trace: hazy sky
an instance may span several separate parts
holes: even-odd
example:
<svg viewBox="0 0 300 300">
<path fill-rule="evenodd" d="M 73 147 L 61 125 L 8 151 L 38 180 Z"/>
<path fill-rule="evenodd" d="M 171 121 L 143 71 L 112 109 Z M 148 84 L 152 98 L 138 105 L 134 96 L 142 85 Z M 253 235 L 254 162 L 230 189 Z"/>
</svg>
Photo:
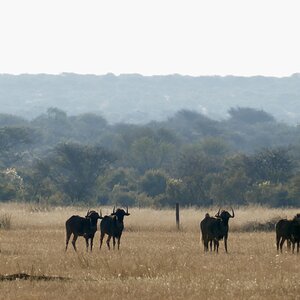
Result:
<svg viewBox="0 0 300 300">
<path fill-rule="evenodd" d="M 110 72 L 117 74 L 124 73 L 138 73 L 146 75 L 161 74 L 218 75 L 262 75 L 287 76 L 300 71 L 300 43 L 299 39 L 300 23 L 300 0 L 181 0 L 69 0 L 0 0 L 0 73 L 57 73 L 68 72 L 102 74 Z"/>
</svg>

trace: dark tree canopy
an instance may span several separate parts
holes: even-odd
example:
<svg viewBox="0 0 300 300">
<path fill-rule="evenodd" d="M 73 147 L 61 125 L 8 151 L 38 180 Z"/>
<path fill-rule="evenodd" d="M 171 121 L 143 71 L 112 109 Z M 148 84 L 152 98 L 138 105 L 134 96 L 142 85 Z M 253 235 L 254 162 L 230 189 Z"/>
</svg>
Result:
<svg viewBox="0 0 300 300">
<path fill-rule="evenodd" d="M 292 126 L 278 122 L 266 112 L 250 108 L 234 108 L 230 110 L 231 119 L 216 121 L 197 111 L 181 110 L 164 121 L 140 125 L 124 123 L 110 124 L 99 113 L 86 113 L 70 116 L 61 109 L 51 107 L 43 114 L 30 121 L 25 121 L 9 116 L 2 116 L 4 126 L 0 127 L 0 201 L 17 200 L 45 202 L 53 204 L 82 203 L 131 205 L 164 207 L 173 204 L 204 206 L 208 205 L 259 204 L 275 206 L 289 205 L 300 206 L 299 190 L 298 186 L 300 174 L 300 126 Z"/>
<path fill-rule="evenodd" d="M 273 116 L 262 110 L 258 110 L 253 108 L 246 108 L 239 107 L 235 108 L 231 108 L 228 112 L 230 116 L 232 121 L 251 124 L 267 122 L 274 122 L 275 120 Z"/>
</svg>

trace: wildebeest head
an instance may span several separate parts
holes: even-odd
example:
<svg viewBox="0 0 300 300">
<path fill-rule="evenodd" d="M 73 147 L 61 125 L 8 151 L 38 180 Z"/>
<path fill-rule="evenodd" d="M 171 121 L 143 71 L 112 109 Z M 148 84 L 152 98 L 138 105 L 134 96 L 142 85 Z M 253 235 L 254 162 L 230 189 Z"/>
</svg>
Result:
<svg viewBox="0 0 300 300">
<path fill-rule="evenodd" d="M 102 218 L 101 210 L 100 212 L 100 216 L 97 211 L 92 210 L 91 212 L 89 209 L 85 217 L 85 218 L 90 220 L 92 227 L 97 226 L 97 220 Z"/>
<path fill-rule="evenodd" d="M 294 220 L 300 221 L 300 213 L 299 213 L 294 216 Z"/>
<path fill-rule="evenodd" d="M 222 219 L 225 224 L 228 224 L 229 218 L 234 218 L 234 212 L 233 208 L 231 208 L 232 211 L 232 215 L 227 211 L 226 210 L 222 210 L 220 214 L 220 208 L 219 210 L 215 216 L 216 217 Z"/>
<path fill-rule="evenodd" d="M 128 206 L 126 209 L 126 213 L 124 209 L 118 208 L 116 211 L 114 206 L 113 211 L 111 215 L 114 216 L 116 216 L 118 221 L 123 222 L 124 216 L 128 216 L 131 214 L 129 213 L 128 212 Z"/>
</svg>

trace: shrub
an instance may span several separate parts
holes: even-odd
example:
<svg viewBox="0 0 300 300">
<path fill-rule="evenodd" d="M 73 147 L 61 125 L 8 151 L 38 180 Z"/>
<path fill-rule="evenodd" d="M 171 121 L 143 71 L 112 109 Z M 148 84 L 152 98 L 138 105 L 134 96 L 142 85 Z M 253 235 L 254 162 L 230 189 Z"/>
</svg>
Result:
<svg viewBox="0 0 300 300">
<path fill-rule="evenodd" d="M 119 185 L 115 185 L 115 186 L 111 194 L 111 201 L 109 201 L 113 204 L 124 206 L 134 206 L 137 204 L 136 201 L 137 196 L 135 192 L 127 191 L 129 190 L 125 187 Z"/>
<path fill-rule="evenodd" d="M 145 173 L 145 175 L 141 177 L 140 184 L 140 188 L 141 192 L 145 193 L 149 196 L 154 197 L 160 194 L 161 194 L 165 193 L 167 186 L 167 177 L 164 172 L 163 172 L 159 170 L 150 170 Z"/>
<path fill-rule="evenodd" d="M 0 215 L 0 229 L 2 229 L 9 230 L 11 227 L 11 216 L 12 218 L 11 214 L 5 213 Z"/>
</svg>

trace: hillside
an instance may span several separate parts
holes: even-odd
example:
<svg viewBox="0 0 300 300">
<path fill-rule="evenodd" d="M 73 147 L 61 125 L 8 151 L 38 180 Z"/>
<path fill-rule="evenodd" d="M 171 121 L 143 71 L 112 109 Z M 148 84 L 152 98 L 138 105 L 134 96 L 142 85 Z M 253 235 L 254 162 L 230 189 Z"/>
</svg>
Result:
<svg viewBox="0 0 300 300">
<path fill-rule="evenodd" d="M 253 77 L 217 76 L 206 76 L 196 77 L 176 75 L 158 76 L 144 76 L 137 74 L 128 74 L 116 76 L 112 74 L 102 75 L 83 75 L 68 73 L 57 75 L 38 74 L 34 75 L 28 74 L 18 75 L 0 74 L 0 97 L 1 113 L 7 113 L 21 116 L 31 119 L 43 113 L 50 107 L 56 107 L 65 111 L 70 115 L 76 115 L 87 112 L 101 113 L 110 123 L 123 122 L 141 124 L 154 120 L 164 120 L 181 109 L 188 109 L 200 112 L 214 119 L 225 119 L 228 111 L 232 107 L 248 107 L 261 109 L 271 114 L 278 120 L 293 124 L 297 124 L 300 117 L 300 78 L 299 74 L 281 78 L 257 76 Z"/>
</svg>

